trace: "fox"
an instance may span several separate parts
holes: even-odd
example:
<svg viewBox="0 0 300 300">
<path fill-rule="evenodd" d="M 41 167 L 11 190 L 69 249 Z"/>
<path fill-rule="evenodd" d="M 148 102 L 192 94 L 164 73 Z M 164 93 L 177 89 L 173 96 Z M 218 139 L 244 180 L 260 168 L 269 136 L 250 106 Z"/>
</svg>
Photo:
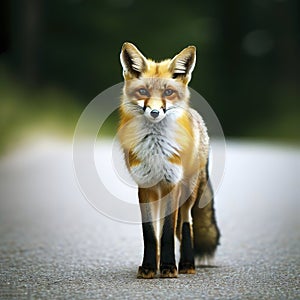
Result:
<svg viewBox="0 0 300 300">
<path fill-rule="evenodd" d="M 175 278 L 180 274 L 196 274 L 195 259 L 209 259 L 213 257 L 219 242 L 220 234 L 215 215 L 213 191 L 208 172 L 209 148 L 209 138 L 205 122 L 198 112 L 190 107 L 190 93 L 188 85 L 196 62 L 196 46 L 188 46 L 172 58 L 157 62 L 144 56 L 136 46 L 126 41 L 121 48 L 120 58 L 124 80 L 119 109 L 119 116 L 118 137 L 128 171 L 138 187 L 138 196 L 141 215 L 144 249 L 142 265 L 138 267 L 137 278 L 148 279 L 154 278 L 159 270 L 161 278 Z M 177 268 L 175 254 L 175 244 L 176 236 L 180 243 L 180 260 Z M 200 200 L 203 196 L 208 204 L 204 207 L 200 207 Z"/>
</svg>

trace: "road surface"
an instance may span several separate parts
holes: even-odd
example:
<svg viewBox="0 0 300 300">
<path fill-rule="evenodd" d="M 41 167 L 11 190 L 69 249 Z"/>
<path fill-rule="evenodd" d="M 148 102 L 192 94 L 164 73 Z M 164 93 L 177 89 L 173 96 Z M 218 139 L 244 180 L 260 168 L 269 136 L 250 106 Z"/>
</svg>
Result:
<svg viewBox="0 0 300 300">
<path fill-rule="evenodd" d="M 136 279 L 137 268 L 142 259 L 142 239 L 141 226 L 114 221 L 100 214 L 88 203 L 80 191 L 75 178 L 72 160 L 72 144 L 53 140 L 34 143 L 0 159 L 0 299 L 239 299 L 299 299 L 300 243 L 300 187 L 300 149 L 282 146 L 234 141 L 227 144 L 226 171 L 222 186 L 217 193 L 216 202 L 217 219 L 222 233 L 221 243 L 213 263 L 205 267 L 197 267 L 197 275 L 181 275 L 176 279 L 160 279 L 146 280 Z"/>
</svg>

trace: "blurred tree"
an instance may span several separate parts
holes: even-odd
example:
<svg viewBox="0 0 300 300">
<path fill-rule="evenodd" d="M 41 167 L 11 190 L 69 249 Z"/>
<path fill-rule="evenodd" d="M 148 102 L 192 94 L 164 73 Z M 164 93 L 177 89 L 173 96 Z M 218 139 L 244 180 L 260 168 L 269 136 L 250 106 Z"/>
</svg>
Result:
<svg viewBox="0 0 300 300">
<path fill-rule="evenodd" d="M 27 83 L 37 85 L 41 77 L 40 70 L 42 62 L 40 60 L 41 39 L 42 29 L 42 19 L 44 1 L 36 0 L 24 1 L 13 0 L 11 3 L 11 33 L 12 47 L 10 50 L 11 61 L 21 77 Z"/>
<path fill-rule="evenodd" d="M 10 49 L 10 34 L 9 30 L 10 18 L 11 14 L 10 13 L 10 5 L 8 1 L 4 1 L 0 2 L 0 54 L 4 53 Z"/>
<path fill-rule="evenodd" d="M 195 44 L 198 49 L 198 62 L 191 85 L 203 95 L 210 103 L 222 122 L 226 134 L 232 136 L 287 136 L 298 139 L 298 131 L 294 128 L 298 126 L 300 88 L 299 87 L 299 36 L 300 32 L 299 19 L 299 0 L 254 0 L 202 1 L 192 0 L 181 2 L 153 0 L 149 2 L 133 0 L 53 0 L 9 1 L 2 1 L 1 36 L 2 42 L 1 51 L 6 53 L 0 57 L 1 61 L 15 70 L 16 74 L 26 82 L 42 85 L 53 84 L 76 92 L 81 95 L 78 99 L 85 105 L 102 90 L 122 80 L 119 53 L 122 43 L 127 40 L 135 43 L 146 55 L 158 60 L 172 56 L 189 44 Z"/>
</svg>

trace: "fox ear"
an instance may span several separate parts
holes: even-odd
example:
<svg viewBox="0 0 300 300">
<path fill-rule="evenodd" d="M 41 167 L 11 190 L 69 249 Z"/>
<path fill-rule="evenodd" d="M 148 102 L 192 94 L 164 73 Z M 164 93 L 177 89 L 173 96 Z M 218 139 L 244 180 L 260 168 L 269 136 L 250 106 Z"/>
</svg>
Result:
<svg viewBox="0 0 300 300">
<path fill-rule="evenodd" d="M 130 75 L 134 77 L 139 77 L 142 72 L 146 71 L 147 67 L 147 61 L 145 57 L 143 55 L 133 44 L 127 42 L 123 44 L 120 56 L 120 59 L 123 69 L 124 78 L 126 75 Z"/>
<path fill-rule="evenodd" d="M 187 84 L 189 82 L 191 78 L 191 74 L 195 66 L 196 60 L 196 47 L 194 46 L 188 46 L 188 47 L 184 49 L 171 60 L 169 68 L 173 75 L 173 78 L 182 77 Z"/>
</svg>

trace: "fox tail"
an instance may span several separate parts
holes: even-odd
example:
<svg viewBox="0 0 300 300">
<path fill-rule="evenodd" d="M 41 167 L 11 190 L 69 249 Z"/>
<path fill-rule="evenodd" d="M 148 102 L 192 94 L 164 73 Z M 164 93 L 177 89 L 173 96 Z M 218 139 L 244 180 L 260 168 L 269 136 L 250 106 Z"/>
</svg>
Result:
<svg viewBox="0 0 300 300">
<path fill-rule="evenodd" d="M 194 248 L 195 258 L 202 263 L 210 263 L 210 261 L 214 256 L 216 249 L 219 244 L 220 236 L 220 232 L 216 221 L 214 205 L 214 201 L 213 192 L 211 184 L 207 175 L 208 170 L 206 170 L 205 174 L 201 174 L 200 183 L 197 195 L 197 199 L 192 209 L 193 226 Z"/>
</svg>

